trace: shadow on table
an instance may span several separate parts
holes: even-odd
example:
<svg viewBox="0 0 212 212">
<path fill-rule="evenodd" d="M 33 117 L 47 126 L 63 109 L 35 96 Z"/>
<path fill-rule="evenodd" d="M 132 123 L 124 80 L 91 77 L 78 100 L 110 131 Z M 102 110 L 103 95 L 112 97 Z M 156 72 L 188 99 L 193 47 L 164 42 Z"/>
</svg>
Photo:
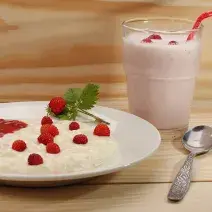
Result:
<svg viewBox="0 0 212 212">
<path fill-rule="evenodd" d="M 80 185 L 68 186 L 49 188 L 28 188 L 6 187 L 0 187 L 1 202 L 8 201 L 12 201 L 12 207 L 17 210 L 23 208 L 27 211 L 79 211 L 83 210 L 90 211 L 106 211 L 109 209 L 115 208 L 123 204 L 123 199 L 130 198 L 135 195 L 140 197 L 140 193 L 146 195 L 150 192 L 155 192 L 154 188 L 141 184 L 136 185 Z M 128 201 L 128 206 L 134 202 Z"/>
<path fill-rule="evenodd" d="M 65 200 L 79 198 L 82 196 L 86 195 L 93 192 L 98 189 L 102 185 L 97 186 L 79 185 L 67 185 L 65 186 L 56 187 L 44 188 L 24 188 L 8 186 L 4 186 L 0 187 L 0 195 L 13 197 L 11 198 L 15 199 L 16 198 L 28 200 L 32 199 L 35 200 L 43 200 L 47 201 L 52 200 L 50 201 L 59 200 Z"/>
</svg>

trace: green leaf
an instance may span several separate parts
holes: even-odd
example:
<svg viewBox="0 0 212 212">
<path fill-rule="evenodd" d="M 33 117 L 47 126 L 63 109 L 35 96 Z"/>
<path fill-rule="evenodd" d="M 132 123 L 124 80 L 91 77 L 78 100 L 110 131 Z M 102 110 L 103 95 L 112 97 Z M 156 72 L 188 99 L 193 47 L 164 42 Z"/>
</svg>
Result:
<svg viewBox="0 0 212 212">
<path fill-rule="evenodd" d="M 68 104 L 69 103 L 75 104 L 79 99 L 81 95 L 82 91 L 82 89 L 80 88 L 71 88 L 67 90 L 64 95 L 64 98 Z"/>
<path fill-rule="evenodd" d="M 47 115 L 53 116 L 54 118 L 55 115 L 48 106 L 46 109 Z"/>
<path fill-rule="evenodd" d="M 57 118 L 61 120 L 69 120 L 69 118 L 67 114 L 59 114 L 61 115 L 57 115 Z"/>
<path fill-rule="evenodd" d="M 70 120 L 76 120 L 77 114 L 78 116 L 78 111 L 77 110 L 73 110 L 73 112 L 72 110 L 70 114 L 69 117 L 70 115 Z"/>
<path fill-rule="evenodd" d="M 89 84 L 87 85 L 86 85 L 84 89 L 83 89 L 79 99 L 78 101 L 78 105 L 77 105 L 79 109 L 82 109 L 87 110 L 93 108 L 96 103 L 98 99 L 99 90 L 99 86 L 94 84 Z"/>
</svg>

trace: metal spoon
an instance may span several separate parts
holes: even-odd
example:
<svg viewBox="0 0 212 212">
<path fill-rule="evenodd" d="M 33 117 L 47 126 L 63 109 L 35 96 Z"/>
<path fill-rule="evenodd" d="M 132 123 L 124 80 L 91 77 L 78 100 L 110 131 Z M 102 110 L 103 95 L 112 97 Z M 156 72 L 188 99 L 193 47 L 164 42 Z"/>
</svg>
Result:
<svg viewBox="0 0 212 212">
<path fill-rule="evenodd" d="M 172 201 L 179 201 L 183 199 L 189 188 L 191 179 L 192 167 L 193 159 L 196 155 L 208 152 L 212 147 L 212 128 L 208 126 L 200 125 L 202 126 L 197 126 L 195 127 L 191 130 L 186 132 L 182 139 L 183 146 L 188 150 L 190 151 L 190 153 L 187 158 L 172 184 L 172 185 L 168 194 L 168 199 Z"/>
</svg>

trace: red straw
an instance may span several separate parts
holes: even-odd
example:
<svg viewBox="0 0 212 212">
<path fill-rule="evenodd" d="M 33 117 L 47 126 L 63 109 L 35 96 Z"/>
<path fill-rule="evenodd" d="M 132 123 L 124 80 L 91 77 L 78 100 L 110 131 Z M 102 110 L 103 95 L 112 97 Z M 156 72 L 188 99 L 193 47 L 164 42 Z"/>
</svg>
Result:
<svg viewBox="0 0 212 212">
<path fill-rule="evenodd" d="M 205 12 L 200 15 L 197 19 L 192 28 L 193 29 L 198 29 L 201 24 L 201 23 L 203 20 L 212 16 L 212 11 L 207 11 L 209 12 Z M 193 39 L 194 36 L 194 32 L 191 32 L 188 37 L 187 40 L 187 41 Z"/>
</svg>

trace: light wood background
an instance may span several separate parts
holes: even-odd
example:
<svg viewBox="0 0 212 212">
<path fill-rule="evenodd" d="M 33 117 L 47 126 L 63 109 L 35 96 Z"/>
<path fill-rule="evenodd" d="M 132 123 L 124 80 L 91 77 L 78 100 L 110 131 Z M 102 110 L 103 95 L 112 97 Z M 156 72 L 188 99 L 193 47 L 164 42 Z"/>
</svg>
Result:
<svg viewBox="0 0 212 212">
<path fill-rule="evenodd" d="M 82 86 L 86 83 L 90 82 L 99 83 L 101 86 L 101 99 L 100 104 L 105 105 L 105 101 L 110 100 L 109 106 L 111 106 L 122 109 L 127 109 L 127 104 L 123 107 L 123 102 L 127 103 L 125 78 L 122 66 L 122 39 L 121 24 L 123 20 L 134 17 L 145 16 L 167 16 L 194 19 L 202 12 L 212 9 L 212 4 L 211 0 L 137 0 L 115 0 L 105 1 L 83 0 L 1 0 L 0 3 L 0 101 L 41 100 L 46 100 L 55 95 L 61 95 L 65 89 L 71 86 Z M 212 99 L 212 66 L 211 53 L 212 41 L 211 37 L 212 29 L 212 21 L 208 20 L 204 22 L 205 26 L 203 37 L 203 48 L 201 68 L 201 73 L 198 79 L 195 95 L 195 100 L 205 100 Z"/>
</svg>

